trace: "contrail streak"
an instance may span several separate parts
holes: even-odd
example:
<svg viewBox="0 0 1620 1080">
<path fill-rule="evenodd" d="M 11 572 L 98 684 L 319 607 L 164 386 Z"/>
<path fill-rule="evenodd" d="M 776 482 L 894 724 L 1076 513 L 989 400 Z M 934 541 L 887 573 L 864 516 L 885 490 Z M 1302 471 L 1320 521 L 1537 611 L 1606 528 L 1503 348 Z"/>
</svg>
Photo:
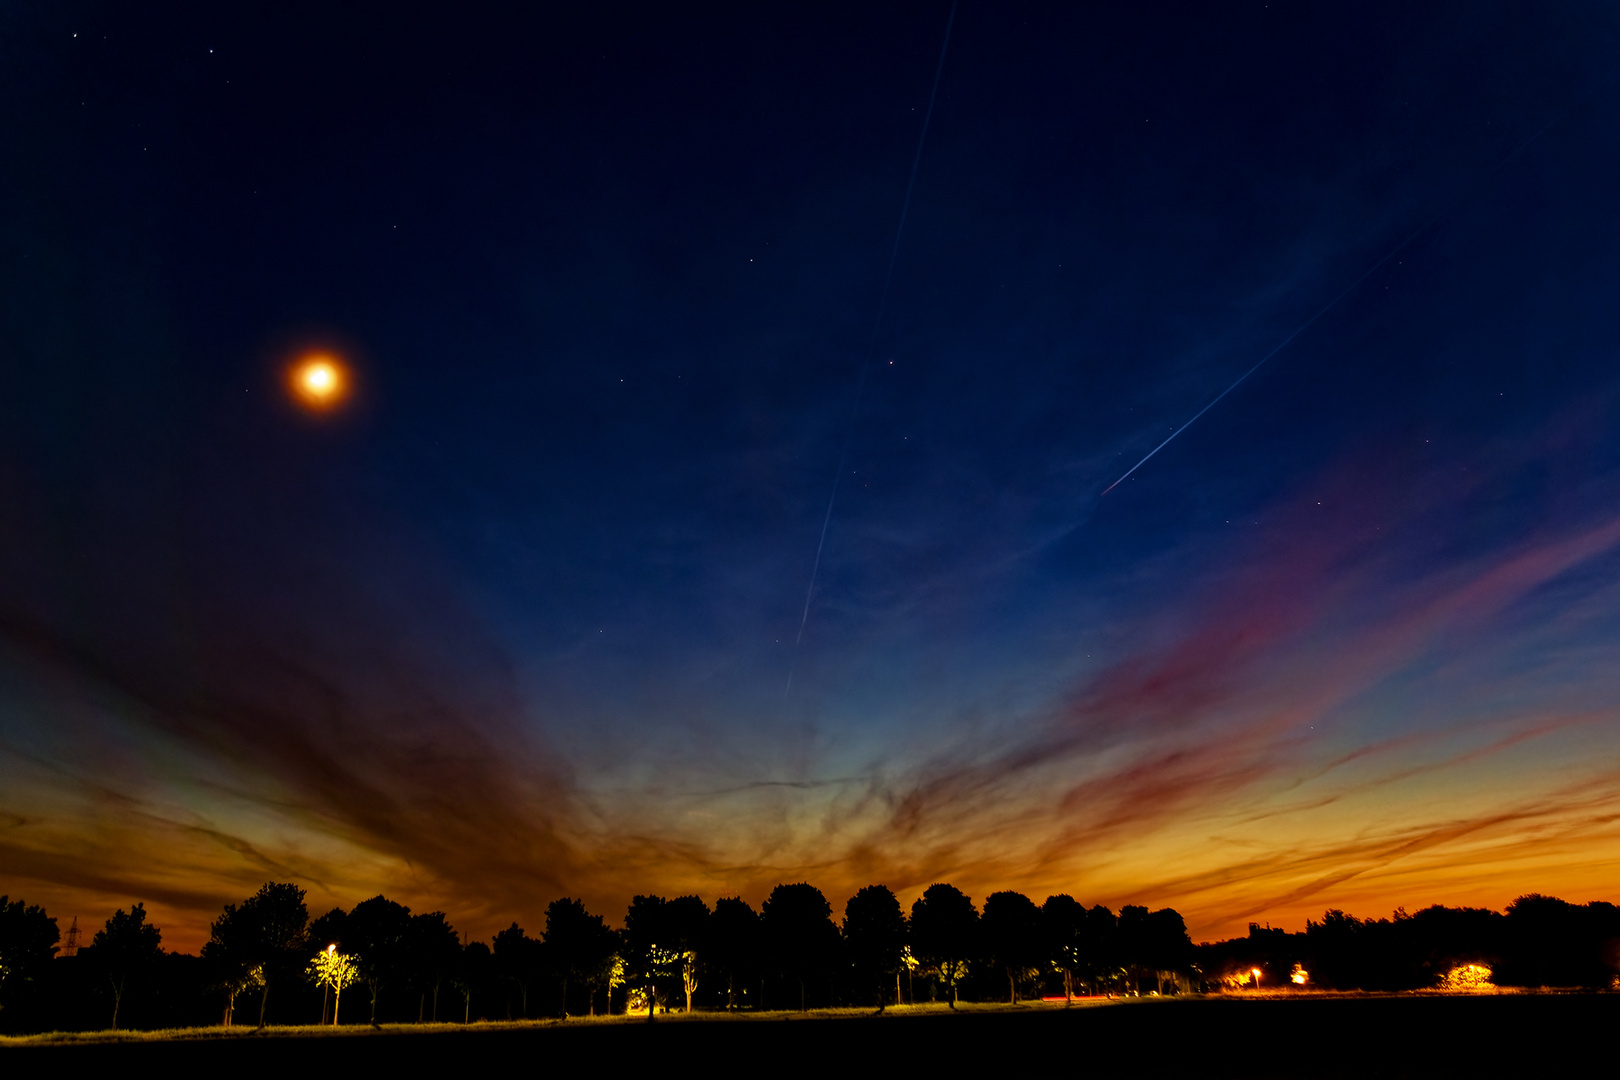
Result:
<svg viewBox="0 0 1620 1080">
<path fill-rule="evenodd" d="M 947 22 L 924 120 L 916 148 L 871 336 L 862 365 L 854 399 L 818 543 L 800 625 L 794 644 L 793 656 L 783 697 L 790 693 L 799 649 L 807 623 L 815 586 L 839 486 L 846 462 L 868 374 L 886 307 L 911 199 L 948 49 L 958 0 L 953 0 Z"/>
<path fill-rule="evenodd" d="M 1436 223 L 1442 215 L 1443 211 L 1432 216 L 1376 262 L 1325 305 L 1301 324 L 1281 342 L 1186 422 L 1175 430 L 1127 471 L 1101 492 L 1099 498 L 1109 493 L 1235 389 L 1261 367 L 1331 309 L 1383 265 Z M 1553 117 L 1488 171 L 1478 182 L 1482 184 L 1496 174 L 1571 110 L 1573 105 Z"/>
</svg>

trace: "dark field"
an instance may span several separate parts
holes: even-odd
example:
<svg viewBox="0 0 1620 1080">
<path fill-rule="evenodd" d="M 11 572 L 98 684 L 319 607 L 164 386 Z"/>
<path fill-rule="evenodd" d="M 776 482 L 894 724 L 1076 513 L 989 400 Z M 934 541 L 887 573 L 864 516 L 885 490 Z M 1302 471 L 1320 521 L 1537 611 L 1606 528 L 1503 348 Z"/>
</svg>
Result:
<svg viewBox="0 0 1620 1080">
<path fill-rule="evenodd" d="M 1086 1006 L 871 1017 L 717 1019 L 563 1023 L 520 1028 L 404 1029 L 313 1038 L 244 1036 L 123 1043 L 12 1045 L 0 1051 L 6 1076 L 57 1073 L 109 1075 L 161 1068 L 165 1075 L 457 1075 L 514 1068 L 609 1076 L 678 1070 L 731 1076 L 740 1072 L 915 1075 L 961 1078 L 1059 1070 L 1066 1075 L 1375 1076 L 1549 1075 L 1570 1068 L 1610 1072 L 1620 1018 L 1620 994 L 1528 994 L 1472 997 L 1397 997 L 1150 1000 Z"/>
</svg>

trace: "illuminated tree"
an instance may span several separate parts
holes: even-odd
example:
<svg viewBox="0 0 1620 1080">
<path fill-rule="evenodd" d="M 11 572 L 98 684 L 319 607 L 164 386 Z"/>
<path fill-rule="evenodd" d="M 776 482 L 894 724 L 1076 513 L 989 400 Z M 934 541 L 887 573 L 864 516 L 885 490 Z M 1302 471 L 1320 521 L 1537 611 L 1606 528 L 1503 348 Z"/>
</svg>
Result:
<svg viewBox="0 0 1620 1080">
<path fill-rule="evenodd" d="M 303 890 L 289 883 L 268 883 L 240 905 L 226 905 L 222 914 L 211 926 L 210 942 L 204 948 L 204 958 L 212 960 L 217 970 L 223 973 L 218 984 L 227 991 L 227 1016 L 231 1015 L 235 994 L 251 985 L 260 988 L 259 1028 L 265 1027 L 268 997 L 273 982 L 277 984 L 301 966 L 300 958 L 306 948 L 308 916 Z"/>
<path fill-rule="evenodd" d="M 711 914 L 706 904 L 697 895 L 687 895 L 672 899 L 665 905 L 666 948 L 677 955 L 677 966 L 685 996 L 685 1012 L 691 1013 L 693 995 L 697 990 L 707 954 Z"/>
<path fill-rule="evenodd" d="M 885 885 L 870 885 L 860 890 L 846 903 L 843 932 L 847 953 L 858 980 L 872 986 L 878 1011 L 883 1012 L 889 980 L 894 979 L 897 1001 L 899 996 L 898 977 L 905 949 L 906 923 L 899 901 Z"/>
<path fill-rule="evenodd" d="M 604 991 L 605 1014 L 612 1015 L 612 995 L 614 988 L 626 984 L 627 966 L 622 954 L 622 939 L 620 935 L 609 930 L 613 937 L 614 951 L 605 960 L 592 984 L 592 995 L 590 1015 L 594 1016 L 594 990 L 599 987 Z"/>
<path fill-rule="evenodd" d="M 1043 966 L 1043 929 L 1040 909 L 1025 895 L 1011 890 L 990 894 L 985 903 L 981 927 L 983 943 L 994 963 L 1003 970 L 1008 980 L 1010 1003 L 1016 1004 L 1018 997 L 1018 982 Z"/>
<path fill-rule="evenodd" d="M 653 1019 L 655 1006 L 665 987 L 674 976 L 678 956 L 668 945 L 674 932 L 667 914 L 668 901 L 656 895 L 635 895 L 626 913 L 624 937 L 625 944 L 626 980 L 628 985 L 643 992 L 646 1000 L 649 1020 Z"/>
<path fill-rule="evenodd" d="M 910 925 L 912 947 L 921 963 L 930 967 L 948 987 L 950 1008 L 956 1008 L 959 982 L 968 974 L 969 960 L 976 948 L 979 916 L 968 896 L 949 884 L 937 883 L 930 886 L 912 906 Z"/>
<path fill-rule="evenodd" d="M 806 1010 L 806 983 L 812 977 L 826 970 L 839 951 L 840 936 L 831 919 L 831 906 L 820 890 L 806 883 L 777 885 L 762 906 L 761 925 L 768 954 L 776 969 L 799 985 L 801 1012 Z"/>
<path fill-rule="evenodd" d="M 741 898 L 721 898 L 716 901 L 710 923 L 710 966 L 725 973 L 727 981 L 727 1009 L 736 1009 L 737 982 L 751 974 L 759 951 L 759 915 Z"/>
<path fill-rule="evenodd" d="M 357 957 L 338 952 L 335 946 L 330 946 L 315 956 L 306 970 L 307 977 L 314 983 L 327 989 L 333 994 L 332 1025 L 338 1025 L 341 990 L 357 981 L 362 976 Z"/>
<path fill-rule="evenodd" d="M 153 964 L 161 954 L 161 934 L 158 928 L 147 923 L 143 904 L 135 903 L 127 913 L 120 908 L 108 920 L 104 928 L 95 934 L 90 949 L 95 965 L 109 979 L 114 999 L 111 1027 L 117 1030 L 119 1010 L 128 978 L 143 972 Z"/>
</svg>

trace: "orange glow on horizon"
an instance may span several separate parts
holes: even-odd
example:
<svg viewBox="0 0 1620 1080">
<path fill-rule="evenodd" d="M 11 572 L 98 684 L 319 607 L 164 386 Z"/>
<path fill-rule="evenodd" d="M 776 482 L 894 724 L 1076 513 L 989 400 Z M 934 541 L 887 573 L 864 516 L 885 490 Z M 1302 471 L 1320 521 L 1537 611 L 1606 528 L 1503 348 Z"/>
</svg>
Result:
<svg viewBox="0 0 1620 1080">
<path fill-rule="evenodd" d="M 289 372 L 289 384 L 297 400 L 307 408 L 321 410 L 332 408 L 341 402 L 347 394 L 350 380 L 349 372 L 336 357 L 322 353 L 306 355 L 292 366 Z"/>
</svg>

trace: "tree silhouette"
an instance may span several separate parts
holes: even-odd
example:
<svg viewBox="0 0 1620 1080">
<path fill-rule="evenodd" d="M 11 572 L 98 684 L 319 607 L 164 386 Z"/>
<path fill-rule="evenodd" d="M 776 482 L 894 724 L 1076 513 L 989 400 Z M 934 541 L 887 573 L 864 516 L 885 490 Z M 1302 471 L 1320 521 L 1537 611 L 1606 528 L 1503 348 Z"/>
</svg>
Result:
<svg viewBox="0 0 1620 1080">
<path fill-rule="evenodd" d="M 544 936 L 550 967 L 562 982 L 564 1015 L 567 1015 L 568 989 L 570 982 L 587 988 L 588 1010 L 594 1016 L 594 992 L 611 971 L 618 946 L 617 936 L 605 926 L 602 916 L 589 914 L 579 900 L 563 898 L 552 902 L 547 909 Z"/>
<path fill-rule="evenodd" d="M 96 967 L 109 980 L 114 998 L 111 1027 L 117 1030 L 119 1011 L 128 979 L 143 972 L 154 964 L 161 954 L 161 934 L 158 928 L 147 923 L 143 904 L 135 903 L 127 913 L 120 908 L 110 917 L 104 927 L 95 934 L 90 949 Z"/>
<path fill-rule="evenodd" d="M 1177 979 L 1177 988 L 1182 989 L 1182 976 L 1189 970 L 1192 960 L 1192 945 L 1187 933 L 1183 917 L 1173 908 L 1153 910 L 1147 917 L 1141 946 L 1140 963 L 1155 972 L 1155 983 L 1161 983 L 1167 974 Z"/>
<path fill-rule="evenodd" d="M 227 1018 L 232 1013 L 235 994 L 248 986 L 257 985 L 261 992 L 258 1027 L 265 1027 L 268 997 L 273 982 L 277 985 L 302 972 L 302 957 L 306 949 L 308 916 L 303 890 L 291 884 L 270 882 L 240 905 L 226 905 L 220 918 L 212 924 L 210 941 L 203 951 L 206 959 L 211 955 L 217 969 L 226 973 L 222 984 L 228 993 Z"/>
<path fill-rule="evenodd" d="M 540 969 L 540 943 L 528 937 L 521 927 L 514 921 L 511 926 L 495 935 L 491 951 L 494 970 L 507 987 L 517 989 L 520 1000 L 520 1018 L 527 1018 L 528 991 Z M 510 1000 L 508 996 L 507 1019 L 511 1018 Z"/>
<path fill-rule="evenodd" d="M 4 979 L 0 981 L 0 1009 L 15 1010 L 20 1004 L 38 1001 L 37 985 L 51 970 L 49 966 L 56 952 L 59 933 L 55 918 L 48 916 L 41 907 L 10 900 L 9 896 L 0 895 L 0 965 L 7 969 Z"/>
<path fill-rule="evenodd" d="M 1307 920 L 1305 936 L 1309 957 L 1308 964 L 1312 980 L 1323 986 L 1345 989 L 1366 985 L 1368 973 L 1364 964 L 1364 922 L 1336 908 L 1325 912 L 1321 922 Z"/>
<path fill-rule="evenodd" d="M 878 1011 L 883 1012 L 889 980 L 894 979 L 897 1002 L 899 998 L 898 975 L 906 942 L 906 923 L 899 901 L 885 885 L 870 885 L 859 890 L 846 904 L 843 932 L 848 955 L 858 981 L 872 987 Z"/>
<path fill-rule="evenodd" d="M 370 1024 L 377 1026 L 377 1013 L 381 989 L 386 985 L 406 982 L 409 976 L 409 947 L 411 943 L 412 919 L 408 908 L 379 895 L 356 905 L 344 921 L 343 949 L 356 956 L 362 978 L 370 993 Z"/>
<path fill-rule="evenodd" d="M 806 1011 L 806 984 L 808 979 L 826 969 L 829 959 L 836 955 L 840 942 L 838 931 L 831 919 L 831 906 L 819 889 L 806 883 L 777 885 L 762 906 L 761 924 L 767 950 L 775 967 L 787 977 L 799 982 L 801 1011 Z"/>
<path fill-rule="evenodd" d="M 464 1023 L 471 1023 L 471 1002 L 475 993 L 481 992 L 490 985 L 494 978 L 494 963 L 490 947 L 478 941 L 472 941 L 464 948 L 458 965 L 451 979 L 452 985 L 464 999 Z"/>
<path fill-rule="evenodd" d="M 717 898 L 711 921 L 711 965 L 724 973 L 727 981 L 727 1009 L 736 1009 L 737 982 L 752 972 L 759 948 L 759 916 L 743 899 L 735 898 Z"/>
<path fill-rule="evenodd" d="M 1600 902 L 1578 905 L 1536 893 L 1520 896 L 1507 906 L 1503 930 L 1508 957 L 1503 974 L 1507 981 L 1527 986 L 1608 986 L 1615 977 L 1620 930 L 1620 914 L 1612 903 Z"/>
<path fill-rule="evenodd" d="M 426 995 L 431 991 L 432 999 L 431 1020 L 436 1023 L 439 995 L 443 982 L 453 974 L 463 955 L 459 936 L 442 911 L 411 916 L 406 953 L 406 957 L 415 981 L 420 989 L 418 1022 L 422 1022 Z"/>
<path fill-rule="evenodd" d="M 970 898 L 950 884 L 937 883 L 930 886 L 912 906 L 910 928 L 912 947 L 920 962 L 931 967 L 948 987 L 950 1008 L 954 1009 L 957 1003 L 959 982 L 968 974 L 969 960 L 976 948 L 979 916 Z"/>
<path fill-rule="evenodd" d="M 1084 970 L 1087 964 L 1085 927 L 1087 914 L 1084 907 L 1067 894 L 1056 894 L 1048 897 L 1041 908 L 1042 933 L 1049 962 L 1062 974 L 1066 1003 L 1072 1003 L 1076 973 Z"/>
<path fill-rule="evenodd" d="M 1083 972 L 1091 991 L 1095 993 L 1102 991 L 1111 993 L 1122 970 L 1118 949 L 1117 918 L 1111 909 L 1102 904 L 1086 910 L 1081 936 L 1081 954 L 1084 960 Z"/>
<path fill-rule="evenodd" d="M 1012 891 L 1001 891 L 990 895 L 985 902 L 981 929 L 983 943 L 994 964 L 1003 969 L 1008 981 L 1010 1003 L 1016 1004 L 1018 999 L 1017 984 L 1031 971 L 1043 966 L 1043 928 L 1040 910 L 1026 895 Z"/>
</svg>

